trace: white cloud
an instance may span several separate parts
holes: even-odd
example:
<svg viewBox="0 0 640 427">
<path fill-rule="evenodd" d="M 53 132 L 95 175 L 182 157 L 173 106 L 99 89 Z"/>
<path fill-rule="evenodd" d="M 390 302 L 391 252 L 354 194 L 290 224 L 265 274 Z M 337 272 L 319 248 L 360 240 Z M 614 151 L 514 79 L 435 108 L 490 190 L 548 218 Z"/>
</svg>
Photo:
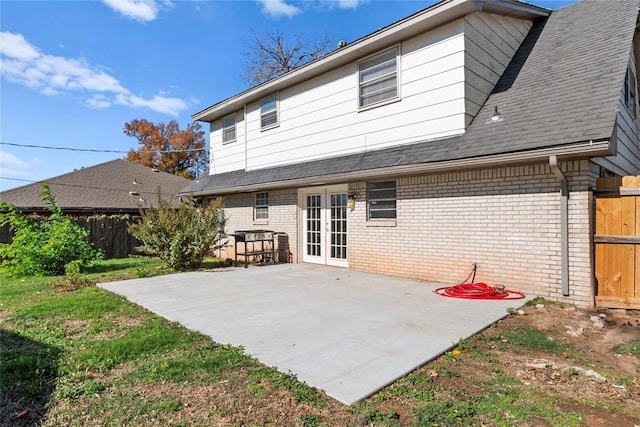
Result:
<svg viewBox="0 0 640 427">
<path fill-rule="evenodd" d="M 0 163 L 2 171 L 2 176 L 9 178 L 19 178 L 29 176 L 29 170 L 35 167 L 41 166 L 43 162 L 37 158 L 32 158 L 29 160 L 23 160 L 12 154 L 0 150 Z"/>
<path fill-rule="evenodd" d="M 162 96 L 163 95 L 155 95 L 150 99 L 146 99 L 130 94 L 118 94 L 116 97 L 115 102 L 119 104 L 136 108 L 146 107 L 157 112 L 175 116 L 179 114 L 179 112 L 187 108 L 188 106 L 186 102 L 179 98 Z"/>
<path fill-rule="evenodd" d="M 112 105 L 112 103 L 110 99 L 105 96 L 101 94 L 96 94 L 86 100 L 86 104 L 92 108 L 101 109 L 106 108 Z"/>
<path fill-rule="evenodd" d="M 292 17 L 302 12 L 301 8 L 294 6 L 287 3 L 283 0 L 257 0 L 262 7 L 262 12 L 271 16 L 271 17 L 278 18 L 282 16 Z"/>
<path fill-rule="evenodd" d="M 138 108 L 145 107 L 157 112 L 175 116 L 188 107 L 186 102 L 178 98 L 169 97 L 166 93 L 160 92 L 149 99 L 134 95 L 114 77 L 99 67 L 91 66 L 85 59 L 71 58 L 44 54 L 38 49 L 27 42 L 22 35 L 5 32 L 0 32 L 0 74 L 8 80 L 40 91 L 44 95 L 52 96 L 69 92 L 79 92 L 88 96 L 85 101 L 88 106 L 95 108 L 105 108 L 115 103 L 111 98 L 115 97 L 115 102 L 122 105 Z"/>
<path fill-rule="evenodd" d="M 37 50 L 26 41 L 22 35 L 8 32 L 0 32 L 0 54 L 7 57 L 19 60 L 29 60 L 37 58 L 40 54 Z"/>
<path fill-rule="evenodd" d="M 300 7 L 295 6 L 286 0 L 256 0 L 262 7 L 262 12 L 269 15 L 274 18 L 278 18 L 282 16 L 291 17 L 301 13 L 305 10 L 312 9 L 310 10 L 324 11 L 338 9 L 356 9 L 363 4 L 371 2 L 368 0 L 300 0 Z"/>
<path fill-rule="evenodd" d="M 166 8 L 173 6 L 170 0 L 162 1 L 162 5 L 158 2 L 154 0 L 102 0 L 104 3 L 115 11 L 126 17 L 142 22 L 147 22 L 155 20 L 163 7 Z"/>
<path fill-rule="evenodd" d="M 355 9 L 360 6 L 360 5 L 368 2 L 370 0 L 337 0 L 337 4 L 339 8 L 344 9 Z"/>
</svg>

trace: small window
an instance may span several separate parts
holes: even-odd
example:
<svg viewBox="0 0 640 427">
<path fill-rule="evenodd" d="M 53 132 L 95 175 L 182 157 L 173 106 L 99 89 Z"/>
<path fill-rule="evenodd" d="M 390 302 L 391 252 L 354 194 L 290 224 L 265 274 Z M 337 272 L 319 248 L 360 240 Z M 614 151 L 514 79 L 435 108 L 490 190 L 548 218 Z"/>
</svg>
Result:
<svg viewBox="0 0 640 427">
<path fill-rule="evenodd" d="M 396 181 L 384 181 L 382 182 L 370 182 L 368 185 L 368 207 L 369 219 L 396 219 Z"/>
<path fill-rule="evenodd" d="M 362 108 L 398 98 L 399 94 L 397 73 L 398 57 L 399 49 L 396 47 L 387 51 L 370 58 L 363 60 L 358 63 L 359 78 L 359 107 Z"/>
<path fill-rule="evenodd" d="M 268 219 L 268 211 L 269 201 L 268 192 L 261 192 L 255 194 L 255 199 L 254 220 L 264 220 Z"/>
<path fill-rule="evenodd" d="M 222 124 L 222 128 L 223 142 L 224 143 L 232 142 L 236 140 L 236 117 L 235 112 L 223 118 Z"/>
<path fill-rule="evenodd" d="M 264 99 L 260 102 L 261 125 L 261 129 L 267 129 L 278 125 L 278 96 L 277 94 Z"/>
<path fill-rule="evenodd" d="M 636 78 L 631 67 L 629 66 L 625 79 L 624 92 L 625 105 L 634 119 L 636 118 L 637 112 L 636 108 L 637 102 L 637 91 Z"/>
</svg>

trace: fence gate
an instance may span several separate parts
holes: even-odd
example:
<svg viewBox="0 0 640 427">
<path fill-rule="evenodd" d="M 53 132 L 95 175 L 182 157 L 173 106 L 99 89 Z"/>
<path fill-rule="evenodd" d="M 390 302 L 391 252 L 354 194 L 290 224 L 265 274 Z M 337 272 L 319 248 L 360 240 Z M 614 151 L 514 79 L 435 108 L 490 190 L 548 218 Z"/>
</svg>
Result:
<svg viewBox="0 0 640 427">
<path fill-rule="evenodd" d="M 628 176 L 624 177 L 604 178 L 598 179 L 596 189 L 596 218 L 594 242 L 595 246 L 595 274 L 597 282 L 596 295 L 596 306 L 612 308 L 629 308 L 640 309 L 640 176 Z"/>
</svg>

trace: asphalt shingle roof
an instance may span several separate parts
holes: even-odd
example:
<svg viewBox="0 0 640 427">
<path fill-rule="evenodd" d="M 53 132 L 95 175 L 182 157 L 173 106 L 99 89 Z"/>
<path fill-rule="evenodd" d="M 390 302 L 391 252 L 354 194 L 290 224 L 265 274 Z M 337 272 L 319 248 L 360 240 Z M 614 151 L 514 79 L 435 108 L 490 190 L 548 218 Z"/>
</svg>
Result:
<svg viewBox="0 0 640 427">
<path fill-rule="evenodd" d="M 207 176 L 183 188 L 182 193 L 220 193 L 225 189 L 299 179 L 366 171 L 392 166 L 415 165 L 529 151 L 546 148 L 564 146 L 576 143 L 609 139 L 612 135 L 636 25 L 640 0 L 605 1 L 601 0 L 584 0 L 552 12 L 550 16 L 535 23 L 490 96 L 464 135 L 364 153 L 249 171 L 242 170 Z M 496 105 L 505 120 L 488 125 L 486 121 L 493 113 Z"/>
<path fill-rule="evenodd" d="M 84 168 L 42 181 L 48 183 L 58 205 L 65 210 L 100 212 L 137 211 L 139 204 L 144 207 L 157 204 L 157 192 L 159 187 L 164 200 L 176 195 L 191 181 L 185 178 L 162 172 L 156 172 L 152 169 L 134 162 L 118 159 L 93 166 Z M 13 204 L 20 208 L 35 210 L 44 206 L 39 197 L 42 190 L 39 182 L 1 192 L 0 201 Z M 140 194 L 131 195 L 132 191 Z"/>
</svg>

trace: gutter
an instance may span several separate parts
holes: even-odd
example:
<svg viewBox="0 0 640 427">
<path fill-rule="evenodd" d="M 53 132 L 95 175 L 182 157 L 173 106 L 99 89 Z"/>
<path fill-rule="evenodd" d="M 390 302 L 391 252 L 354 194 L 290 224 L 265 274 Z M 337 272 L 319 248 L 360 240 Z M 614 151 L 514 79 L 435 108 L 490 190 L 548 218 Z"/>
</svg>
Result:
<svg viewBox="0 0 640 427">
<path fill-rule="evenodd" d="M 570 295 L 569 290 L 569 259 L 568 224 L 568 205 L 569 193 L 567 180 L 560 168 L 558 164 L 558 159 L 556 155 L 551 155 L 549 158 L 549 164 L 552 171 L 557 177 L 560 182 L 561 198 L 561 275 L 562 292 L 565 297 Z"/>
</svg>

